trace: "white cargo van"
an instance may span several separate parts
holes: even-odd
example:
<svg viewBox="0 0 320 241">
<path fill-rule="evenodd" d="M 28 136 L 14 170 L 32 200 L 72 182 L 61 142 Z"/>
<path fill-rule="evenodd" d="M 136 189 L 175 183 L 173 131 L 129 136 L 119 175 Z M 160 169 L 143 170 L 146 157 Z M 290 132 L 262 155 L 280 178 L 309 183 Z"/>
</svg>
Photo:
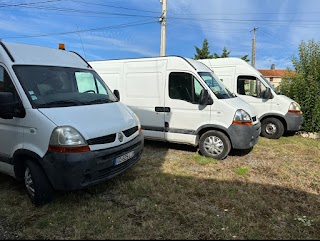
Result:
<svg viewBox="0 0 320 241">
<path fill-rule="evenodd" d="M 0 172 L 7 174 L 24 181 L 28 194 L 35 205 L 40 205 L 52 200 L 55 190 L 73 190 L 85 188 L 95 184 L 103 182 L 121 173 L 132 166 L 140 159 L 144 143 L 140 128 L 139 120 L 129 108 L 120 103 L 107 86 L 89 64 L 76 53 L 62 50 L 24 44 L 0 42 Z"/>
<path fill-rule="evenodd" d="M 244 60 L 237 58 L 219 58 L 217 59 L 203 59 L 199 61 L 207 65 L 219 78 L 227 87 L 232 92 L 237 94 L 241 98 L 256 108 L 257 113 L 262 125 L 261 132 L 262 136 L 272 139 L 278 139 L 286 132 L 292 132 L 299 131 L 303 122 L 303 118 L 300 106 L 298 103 L 284 95 L 279 95 L 270 82 L 262 76 L 260 72 L 254 68 Z"/>
<path fill-rule="evenodd" d="M 203 155 L 223 160 L 228 154 L 231 148 L 238 149 L 249 149 L 257 143 L 262 126 L 256 116 L 254 108 L 228 91 L 208 67 L 197 61 L 180 57 L 166 57 L 95 61 L 89 63 L 94 68 L 113 91 L 120 91 L 121 101 L 134 111 L 140 119 L 144 136 L 148 139 L 188 144 L 198 146 Z"/>
</svg>

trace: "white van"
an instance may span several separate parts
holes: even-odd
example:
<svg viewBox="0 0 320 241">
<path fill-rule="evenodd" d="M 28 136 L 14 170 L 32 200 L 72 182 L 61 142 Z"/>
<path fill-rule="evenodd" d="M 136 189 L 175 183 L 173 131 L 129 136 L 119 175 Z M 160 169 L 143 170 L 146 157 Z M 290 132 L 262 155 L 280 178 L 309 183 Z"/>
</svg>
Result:
<svg viewBox="0 0 320 241">
<path fill-rule="evenodd" d="M 43 204 L 53 199 L 54 190 L 73 190 L 85 188 L 105 181 L 121 173 L 132 166 L 140 159 L 144 143 L 138 119 L 129 108 L 120 103 L 99 76 L 84 59 L 75 53 L 63 50 L 23 44 L 0 42 L 0 171 L 24 181 L 28 194 L 35 205 Z"/>
<path fill-rule="evenodd" d="M 241 98 L 256 108 L 257 113 L 262 125 L 261 132 L 262 136 L 272 139 L 278 139 L 286 132 L 292 132 L 299 131 L 303 123 L 303 118 L 300 106 L 298 103 L 284 95 L 279 95 L 270 82 L 262 76 L 260 72 L 254 68 L 244 60 L 237 58 L 220 58 L 216 59 L 203 59 L 199 61 L 205 64 L 214 71 L 214 72 L 227 87 L 231 92 L 236 93 Z"/>
<path fill-rule="evenodd" d="M 188 144 L 199 147 L 203 155 L 223 160 L 228 154 L 231 148 L 238 149 L 251 149 L 257 142 L 262 127 L 256 116 L 254 108 L 228 91 L 208 67 L 197 61 L 180 57 L 172 56 L 166 57 L 114 60 L 94 61 L 89 64 L 94 68 L 113 91 L 120 91 L 121 101 L 134 111 L 140 119 L 144 136 L 148 139 Z"/>
</svg>

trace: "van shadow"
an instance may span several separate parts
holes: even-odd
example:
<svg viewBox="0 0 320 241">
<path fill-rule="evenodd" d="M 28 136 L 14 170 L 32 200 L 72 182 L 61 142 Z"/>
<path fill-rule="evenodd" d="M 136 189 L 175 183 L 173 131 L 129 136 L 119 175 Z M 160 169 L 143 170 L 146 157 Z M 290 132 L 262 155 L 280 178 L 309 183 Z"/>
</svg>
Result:
<svg viewBox="0 0 320 241">
<path fill-rule="evenodd" d="M 193 146 L 185 144 L 172 143 L 168 142 L 162 142 L 149 140 L 145 140 L 146 147 L 147 146 L 156 148 L 158 147 L 176 150 L 184 151 L 196 154 L 203 156 L 198 147 Z M 228 156 L 236 156 L 241 157 L 247 155 L 252 151 L 254 147 L 251 148 L 242 150 L 238 149 L 231 149 L 230 154 L 229 152 Z"/>
</svg>

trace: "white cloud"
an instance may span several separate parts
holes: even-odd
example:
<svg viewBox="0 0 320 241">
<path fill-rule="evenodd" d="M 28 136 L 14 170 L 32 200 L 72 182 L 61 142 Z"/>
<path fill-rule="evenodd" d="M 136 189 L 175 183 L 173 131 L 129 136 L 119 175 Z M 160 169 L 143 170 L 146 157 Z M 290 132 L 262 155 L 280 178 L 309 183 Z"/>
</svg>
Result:
<svg viewBox="0 0 320 241">
<path fill-rule="evenodd" d="M 145 47 L 144 48 L 142 44 L 138 44 L 130 42 L 130 40 L 120 39 L 101 36 L 88 35 L 84 35 L 86 36 L 82 37 L 84 41 L 91 43 L 95 43 L 93 44 L 86 44 L 85 47 L 86 50 L 90 49 L 93 50 L 112 51 L 116 50 L 119 51 L 135 53 L 136 54 L 147 57 L 156 56 L 159 54 Z M 94 54 L 89 57 L 95 58 Z M 106 56 L 105 56 L 101 58 L 106 58 Z M 97 51 L 92 51 L 95 52 Z"/>
</svg>

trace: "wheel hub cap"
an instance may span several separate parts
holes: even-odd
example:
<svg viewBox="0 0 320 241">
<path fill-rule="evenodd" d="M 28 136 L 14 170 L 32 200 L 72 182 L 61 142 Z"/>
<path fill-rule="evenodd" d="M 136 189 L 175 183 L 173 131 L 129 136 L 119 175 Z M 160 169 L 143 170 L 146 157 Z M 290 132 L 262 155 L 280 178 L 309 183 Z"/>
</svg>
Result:
<svg viewBox="0 0 320 241">
<path fill-rule="evenodd" d="M 207 137 L 204 142 L 204 147 L 207 153 L 215 156 L 221 154 L 224 148 L 224 145 L 221 139 L 215 136 L 209 136 L 211 137 Z"/>
<path fill-rule="evenodd" d="M 34 196 L 35 191 L 33 185 L 32 176 L 29 168 L 26 168 L 25 172 L 25 176 L 24 181 L 25 179 L 25 185 L 28 192 L 33 198 Z"/>
<path fill-rule="evenodd" d="M 274 135 L 277 131 L 277 129 L 276 125 L 272 123 L 268 123 L 266 126 L 266 133 L 270 135 Z"/>
</svg>

